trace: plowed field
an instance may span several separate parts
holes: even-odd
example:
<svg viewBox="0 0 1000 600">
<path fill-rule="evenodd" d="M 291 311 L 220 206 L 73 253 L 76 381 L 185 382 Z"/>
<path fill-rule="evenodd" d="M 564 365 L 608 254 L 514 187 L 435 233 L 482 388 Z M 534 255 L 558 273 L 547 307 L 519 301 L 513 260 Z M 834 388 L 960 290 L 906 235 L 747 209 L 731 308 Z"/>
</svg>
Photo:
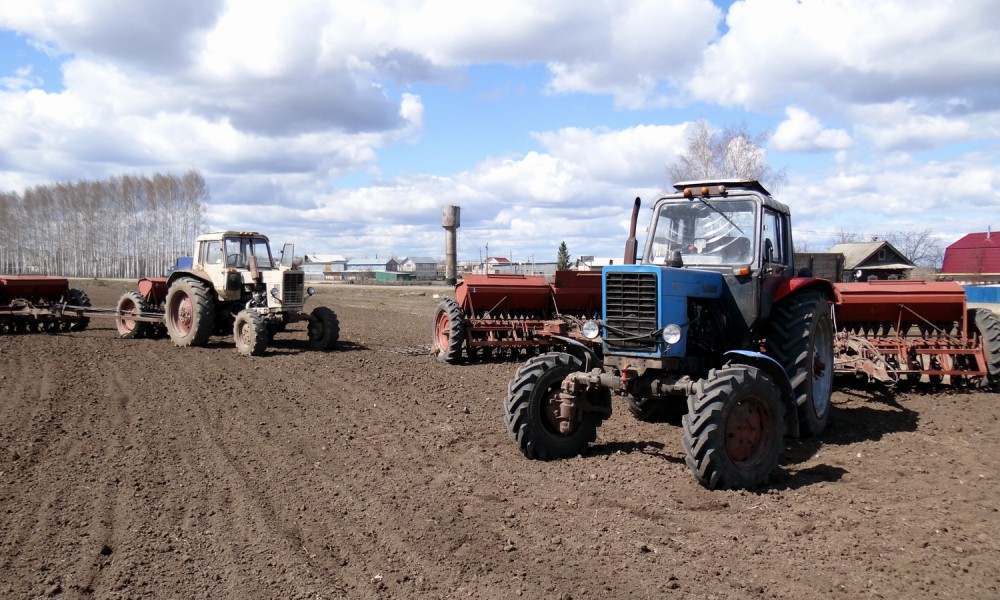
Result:
<svg viewBox="0 0 1000 600">
<path fill-rule="evenodd" d="M 678 427 L 637 422 L 620 403 L 585 457 L 547 463 L 526 460 L 507 437 L 500 406 L 516 361 L 448 366 L 416 352 L 429 341 L 435 290 L 325 286 L 311 302 L 331 305 L 341 319 L 341 350 L 328 353 L 308 351 L 304 324 L 292 325 L 261 358 L 240 357 L 228 338 L 216 337 L 208 348 L 180 349 L 165 340 L 119 340 L 111 320 L 94 320 L 85 332 L 0 336 L 0 598 L 666 598 L 1000 598 L 1000 397 L 996 394 L 927 387 L 897 394 L 838 380 L 829 430 L 817 440 L 790 441 L 782 469 L 766 492 L 710 492 L 699 486 L 684 465 Z M 79 282 L 97 306 L 113 306 L 129 283 Z"/>
</svg>

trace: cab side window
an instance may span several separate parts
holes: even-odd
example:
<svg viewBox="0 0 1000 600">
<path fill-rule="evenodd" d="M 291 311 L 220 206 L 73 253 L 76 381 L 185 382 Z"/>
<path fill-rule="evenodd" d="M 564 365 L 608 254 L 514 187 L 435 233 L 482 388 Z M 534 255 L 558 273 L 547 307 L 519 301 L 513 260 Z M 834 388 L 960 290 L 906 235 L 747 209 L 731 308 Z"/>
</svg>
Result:
<svg viewBox="0 0 1000 600">
<path fill-rule="evenodd" d="M 775 263 L 782 264 L 788 264 L 788 259 L 785 241 L 788 237 L 784 227 L 785 222 L 780 215 L 769 210 L 765 210 L 762 217 L 762 248 L 765 254 L 763 258 L 768 259 L 766 254 L 769 250 L 771 253 L 770 261 Z"/>
<path fill-rule="evenodd" d="M 206 244 L 206 250 L 205 263 L 209 265 L 218 265 L 222 263 L 222 250 L 221 243 L 217 241 L 213 241 Z"/>
</svg>

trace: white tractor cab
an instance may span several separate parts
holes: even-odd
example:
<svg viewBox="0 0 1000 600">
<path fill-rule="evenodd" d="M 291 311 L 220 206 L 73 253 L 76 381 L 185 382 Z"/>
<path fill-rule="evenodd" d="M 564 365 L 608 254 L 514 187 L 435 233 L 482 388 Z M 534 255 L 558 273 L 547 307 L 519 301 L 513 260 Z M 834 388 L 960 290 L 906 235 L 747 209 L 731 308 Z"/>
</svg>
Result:
<svg viewBox="0 0 1000 600">
<path fill-rule="evenodd" d="M 203 346 L 213 333 L 226 333 L 231 327 L 239 353 L 246 355 L 263 355 L 269 340 L 291 322 L 309 320 L 308 335 L 313 348 L 323 350 L 334 349 L 339 337 L 339 323 L 333 310 L 325 306 L 317 307 L 309 315 L 302 312 L 306 297 L 315 293 L 312 288 L 305 288 L 303 272 L 294 258 L 294 246 L 286 243 L 277 259 L 272 255 L 268 238 L 257 232 L 227 231 L 203 234 L 196 239 L 192 267 L 188 269 L 175 270 L 169 275 L 165 314 L 167 331 L 177 346 Z"/>
</svg>

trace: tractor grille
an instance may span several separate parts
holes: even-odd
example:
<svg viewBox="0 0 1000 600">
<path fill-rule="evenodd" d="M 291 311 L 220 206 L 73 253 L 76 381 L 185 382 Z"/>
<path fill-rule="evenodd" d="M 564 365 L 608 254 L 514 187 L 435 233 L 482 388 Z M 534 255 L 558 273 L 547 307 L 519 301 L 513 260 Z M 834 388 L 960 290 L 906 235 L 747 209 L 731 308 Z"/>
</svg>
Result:
<svg viewBox="0 0 1000 600">
<path fill-rule="evenodd" d="M 282 298 L 283 304 L 299 305 L 304 302 L 304 271 L 285 271 L 283 275 Z"/>
<path fill-rule="evenodd" d="M 658 292 L 657 278 L 655 273 L 610 272 L 606 277 L 605 299 L 606 307 L 605 321 L 608 328 L 604 340 L 608 347 L 613 350 L 653 352 L 657 351 L 657 340 L 647 336 L 658 328 L 657 318 L 658 310 L 657 304 Z M 640 339 L 620 339 L 636 337 Z"/>
</svg>

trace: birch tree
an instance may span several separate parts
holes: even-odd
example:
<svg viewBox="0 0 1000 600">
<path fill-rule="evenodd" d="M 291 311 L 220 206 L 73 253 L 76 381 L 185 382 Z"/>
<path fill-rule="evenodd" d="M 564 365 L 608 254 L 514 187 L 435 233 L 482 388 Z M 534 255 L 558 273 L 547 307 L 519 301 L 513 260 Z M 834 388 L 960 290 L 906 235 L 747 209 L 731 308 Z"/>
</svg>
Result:
<svg viewBox="0 0 1000 600">
<path fill-rule="evenodd" d="M 209 192 L 203 177 L 194 169 L 181 176 L 170 174 L 116 176 L 104 181 L 83 180 L 35 186 L 20 193 L 0 191 L 0 273 L 42 273 L 72 277 L 91 277 L 136 278 L 160 275 L 179 256 L 189 254 L 201 229 Z"/>
<path fill-rule="evenodd" d="M 675 160 L 667 165 L 668 183 L 693 180 L 730 179 L 748 179 L 760 181 L 774 194 L 786 181 L 785 170 L 775 170 L 769 165 L 765 148 L 770 134 L 766 131 L 753 132 L 744 124 L 730 125 L 722 130 L 713 130 L 707 121 L 702 120 L 693 124 L 688 131 L 686 147 Z"/>
</svg>

